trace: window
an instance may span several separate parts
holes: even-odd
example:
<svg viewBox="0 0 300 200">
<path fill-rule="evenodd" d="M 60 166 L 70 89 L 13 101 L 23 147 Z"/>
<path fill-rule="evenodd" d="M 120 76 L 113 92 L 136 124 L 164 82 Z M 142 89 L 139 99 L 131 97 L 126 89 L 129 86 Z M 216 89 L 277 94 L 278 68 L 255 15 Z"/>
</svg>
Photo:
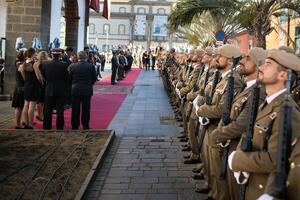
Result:
<svg viewBox="0 0 300 200">
<path fill-rule="evenodd" d="M 146 9 L 142 7 L 140 7 L 137 9 L 137 13 L 146 13 Z"/>
<path fill-rule="evenodd" d="M 118 34 L 121 35 L 125 35 L 125 25 L 124 24 L 120 24 L 118 27 Z"/>
<path fill-rule="evenodd" d="M 159 8 L 157 11 L 157 14 L 165 14 L 166 12 L 167 11 L 163 8 Z"/>
<path fill-rule="evenodd" d="M 95 24 L 91 23 L 89 25 L 89 33 L 91 34 L 95 34 Z"/>
<path fill-rule="evenodd" d="M 110 33 L 110 25 L 108 24 L 104 24 L 103 27 L 103 34 Z"/>
<path fill-rule="evenodd" d="M 126 13 L 126 8 L 124 7 L 120 7 L 119 9 L 119 13 Z"/>
</svg>

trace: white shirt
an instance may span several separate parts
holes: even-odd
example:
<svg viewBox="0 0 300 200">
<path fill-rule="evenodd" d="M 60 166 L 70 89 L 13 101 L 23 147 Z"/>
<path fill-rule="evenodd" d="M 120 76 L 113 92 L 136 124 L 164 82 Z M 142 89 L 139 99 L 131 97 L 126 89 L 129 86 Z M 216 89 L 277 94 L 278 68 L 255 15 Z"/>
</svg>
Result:
<svg viewBox="0 0 300 200">
<path fill-rule="evenodd" d="M 277 92 L 270 96 L 267 96 L 266 99 L 267 103 L 269 104 L 277 97 L 283 93 L 288 89 L 285 88 Z"/>
<path fill-rule="evenodd" d="M 256 79 L 246 82 L 246 89 L 250 88 L 252 86 L 256 83 Z"/>
<path fill-rule="evenodd" d="M 222 78 L 223 78 L 230 73 L 231 70 L 229 70 L 223 73 L 222 74 Z"/>
</svg>

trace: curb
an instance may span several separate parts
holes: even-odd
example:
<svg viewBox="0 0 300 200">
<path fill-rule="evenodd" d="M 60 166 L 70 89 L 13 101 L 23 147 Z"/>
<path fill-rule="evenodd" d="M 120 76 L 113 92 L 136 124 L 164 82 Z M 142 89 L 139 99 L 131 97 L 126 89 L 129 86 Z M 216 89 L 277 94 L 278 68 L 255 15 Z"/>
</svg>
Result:
<svg viewBox="0 0 300 200">
<path fill-rule="evenodd" d="M 113 142 L 115 138 L 115 131 L 113 130 L 112 129 L 110 135 L 107 140 L 97 157 L 92 167 L 85 180 L 81 186 L 74 199 L 76 200 L 80 200 L 83 199 L 83 198 L 86 193 L 87 189 L 93 178 L 96 172 L 104 160 L 109 150 L 111 145 Z"/>
</svg>

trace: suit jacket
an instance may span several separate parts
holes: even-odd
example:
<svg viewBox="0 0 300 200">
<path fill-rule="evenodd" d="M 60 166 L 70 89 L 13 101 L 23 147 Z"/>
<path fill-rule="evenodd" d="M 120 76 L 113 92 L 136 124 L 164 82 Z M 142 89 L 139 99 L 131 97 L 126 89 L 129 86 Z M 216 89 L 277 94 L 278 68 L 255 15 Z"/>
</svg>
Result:
<svg viewBox="0 0 300 200">
<path fill-rule="evenodd" d="M 69 66 L 69 70 L 70 76 L 72 82 L 72 86 L 71 95 L 74 96 L 92 96 L 93 94 L 93 84 L 96 82 L 97 78 L 96 71 L 94 65 L 91 64 L 85 61 L 79 61 L 78 63 L 74 63 Z"/>
<path fill-rule="evenodd" d="M 267 182 L 269 174 L 276 170 L 276 166 L 278 145 L 279 127 L 281 115 L 281 108 L 283 104 L 286 92 L 275 98 L 270 104 L 266 105 L 263 109 L 259 111 L 255 121 L 253 136 L 253 148 L 251 152 L 244 152 L 240 150 L 239 145 L 235 154 L 232 161 L 232 165 L 233 171 L 245 171 L 250 173 L 250 176 L 248 180 L 248 184 L 246 192 L 246 199 L 256 199 L 263 194 L 266 187 Z M 292 128 L 293 132 L 291 137 L 294 138 L 300 128 L 300 114 L 299 109 L 296 103 L 291 99 L 292 109 Z M 264 141 L 264 137 L 267 131 L 272 131 L 266 144 L 267 149 L 263 148 Z"/>
<path fill-rule="evenodd" d="M 53 60 L 43 63 L 41 66 L 41 71 L 46 83 L 45 95 L 48 96 L 67 96 L 68 92 L 68 86 L 69 76 L 67 68 L 68 68 L 68 64 L 64 62 L 57 60 Z"/>
<path fill-rule="evenodd" d="M 117 56 L 113 56 L 111 60 L 112 65 L 112 69 L 118 69 L 119 65 L 118 59 Z"/>
</svg>

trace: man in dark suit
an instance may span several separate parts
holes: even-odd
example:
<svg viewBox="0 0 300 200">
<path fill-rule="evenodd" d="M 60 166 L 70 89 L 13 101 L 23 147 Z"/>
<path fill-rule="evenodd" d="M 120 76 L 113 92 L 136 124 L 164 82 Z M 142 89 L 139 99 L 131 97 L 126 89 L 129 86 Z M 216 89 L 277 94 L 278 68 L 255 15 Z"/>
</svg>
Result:
<svg viewBox="0 0 300 200">
<path fill-rule="evenodd" d="M 80 119 L 79 121 L 80 113 L 80 105 L 81 107 L 81 122 L 84 129 L 89 129 L 90 113 L 90 105 L 91 97 L 93 94 L 93 84 L 97 81 L 97 76 L 96 71 L 94 65 L 87 62 L 88 56 L 83 50 L 78 53 L 79 62 L 71 64 L 69 68 L 70 77 L 72 81 L 72 88 L 71 92 L 72 98 L 72 120 L 71 118 L 72 129 L 78 129 L 80 124 Z"/>
<path fill-rule="evenodd" d="M 117 50 L 113 50 L 113 52 L 112 50 L 113 56 L 111 60 L 112 71 L 111 80 L 111 84 L 114 85 L 116 84 L 116 77 L 117 71 L 119 67 L 119 63 L 117 55 L 118 54 Z"/>
<path fill-rule="evenodd" d="M 122 49 L 120 52 L 119 59 L 119 63 L 120 65 L 118 71 L 118 79 L 116 80 L 120 81 L 123 80 L 124 76 L 124 70 L 126 66 L 126 57 L 124 56 L 124 52 Z"/>
<path fill-rule="evenodd" d="M 61 56 L 62 52 L 60 49 L 53 49 L 51 53 L 52 53 L 53 60 L 42 64 L 41 68 L 42 74 L 45 80 L 46 85 L 45 94 L 44 116 L 43 129 L 52 129 L 52 112 L 55 107 L 57 112 L 56 129 L 63 129 L 64 125 L 64 103 L 66 96 L 68 92 L 68 64 L 64 62 L 60 61 Z"/>
</svg>

